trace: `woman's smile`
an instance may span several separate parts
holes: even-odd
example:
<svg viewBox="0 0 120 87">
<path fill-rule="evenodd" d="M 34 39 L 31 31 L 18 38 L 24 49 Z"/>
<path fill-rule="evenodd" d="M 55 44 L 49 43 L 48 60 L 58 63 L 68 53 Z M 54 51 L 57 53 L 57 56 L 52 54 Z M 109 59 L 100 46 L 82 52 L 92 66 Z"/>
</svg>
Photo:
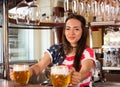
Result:
<svg viewBox="0 0 120 87">
<path fill-rule="evenodd" d="M 74 40 L 76 38 L 74 37 L 67 37 L 71 40 Z"/>
</svg>

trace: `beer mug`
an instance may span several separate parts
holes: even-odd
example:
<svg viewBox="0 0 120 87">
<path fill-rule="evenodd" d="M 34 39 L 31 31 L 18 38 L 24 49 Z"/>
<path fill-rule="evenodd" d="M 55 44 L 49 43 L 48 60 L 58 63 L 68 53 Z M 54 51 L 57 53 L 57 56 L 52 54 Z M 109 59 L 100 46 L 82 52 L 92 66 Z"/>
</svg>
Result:
<svg viewBox="0 0 120 87">
<path fill-rule="evenodd" d="M 67 66 L 55 66 L 51 67 L 51 72 L 50 77 L 53 87 L 67 87 L 69 85 L 71 76 L 69 70 Z"/>
<path fill-rule="evenodd" d="M 15 82 L 21 84 L 22 85 L 26 85 L 28 82 L 30 77 L 30 73 L 28 69 L 29 67 L 29 65 L 25 64 L 14 64 L 13 67 L 14 74 Z"/>
</svg>

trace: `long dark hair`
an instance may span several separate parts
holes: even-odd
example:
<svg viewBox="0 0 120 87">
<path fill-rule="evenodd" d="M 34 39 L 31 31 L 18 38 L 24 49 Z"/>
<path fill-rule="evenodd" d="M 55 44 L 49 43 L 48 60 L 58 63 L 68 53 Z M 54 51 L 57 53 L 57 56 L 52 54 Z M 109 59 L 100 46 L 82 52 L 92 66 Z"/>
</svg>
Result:
<svg viewBox="0 0 120 87">
<path fill-rule="evenodd" d="M 65 26 L 66 26 L 66 22 L 70 19 L 76 19 L 80 21 L 81 23 L 82 31 L 82 35 L 79 41 L 78 42 L 76 50 L 75 57 L 73 64 L 73 66 L 76 70 L 77 71 L 81 70 L 80 69 L 80 67 L 81 59 L 80 59 L 84 50 L 86 46 L 87 38 L 88 31 L 85 27 L 86 25 L 86 21 L 84 17 L 80 15 L 72 14 L 70 15 L 69 15 L 65 22 Z M 67 40 L 65 36 L 65 27 L 63 31 L 62 41 L 64 49 L 64 51 L 66 54 L 72 50 L 73 48 Z"/>
</svg>

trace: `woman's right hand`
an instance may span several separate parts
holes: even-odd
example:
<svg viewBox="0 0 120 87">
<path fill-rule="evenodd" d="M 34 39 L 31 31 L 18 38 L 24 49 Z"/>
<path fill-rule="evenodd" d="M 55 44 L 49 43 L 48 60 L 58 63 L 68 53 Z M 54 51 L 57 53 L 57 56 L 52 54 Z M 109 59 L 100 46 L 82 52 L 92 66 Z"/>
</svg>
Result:
<svg viewBox="0 0 120 87">
<path fill-rule="evenodd" d="M 14 81 L 15 80 L 14 76 L 14 72 L 13 69 L 10 69 L 10 79 Z"/>
</svg>

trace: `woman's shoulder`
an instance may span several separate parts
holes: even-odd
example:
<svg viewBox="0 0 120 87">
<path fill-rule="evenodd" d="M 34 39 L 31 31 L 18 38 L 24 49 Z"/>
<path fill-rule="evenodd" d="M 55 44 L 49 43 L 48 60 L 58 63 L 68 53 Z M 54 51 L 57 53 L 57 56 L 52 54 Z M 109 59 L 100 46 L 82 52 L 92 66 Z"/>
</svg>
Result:
<svg viewBox="0 0 120 87">
<path fill-rule="evenodd" d="M 93 49 L 87 46 L 85 48 L 86 51 L 93 51 Z"/>
<path fill-rule="evenodd" d="M 88 55 L 92 57 L 94 57 L 94 50 L 92 48 L 88 47 L 86 47 L 84 51 L 84 54 L 88 56 Z"/>
<path fill-rule="evenodd" d="M 50 49 L 59 49 L 63 46 L 62 45 L 61 43 L 57 44 L 54 44 L 50 46 Z"/>
</svg>

